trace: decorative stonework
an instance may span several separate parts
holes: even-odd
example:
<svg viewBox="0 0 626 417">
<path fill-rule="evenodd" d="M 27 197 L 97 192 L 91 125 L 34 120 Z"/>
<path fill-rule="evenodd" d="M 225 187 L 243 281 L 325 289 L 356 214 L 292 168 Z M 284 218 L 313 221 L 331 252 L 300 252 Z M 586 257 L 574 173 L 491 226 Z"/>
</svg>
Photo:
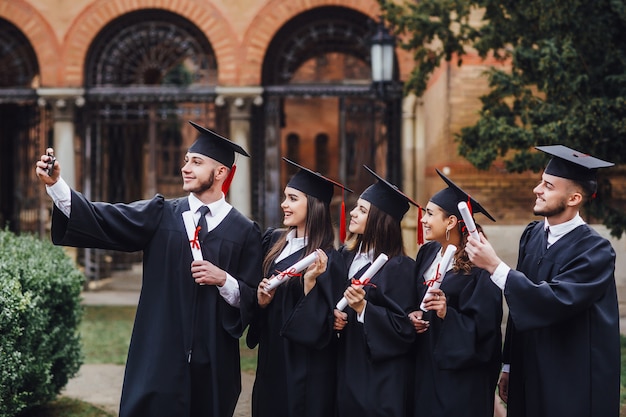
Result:
<svg viewBox="0 0 626 417">
<path fill-rule="evenodd" d="M 65 63 L 64 84 L 70 86 L 81 86 L 84 82 L 84 63 L 90 44 L 106 24 L 119 17 L 129 12 L 144 9 L 162 9 L 178 14 L 193 23 L 206 35 L 214 50 L 220 71 L 218 78 L 220 84 L 230 84 L 234 82 L 232 73 L 227 71 L 223 72 L 222 69 L 234 66 L 238 49 L 236 42 L 236 35 L 221 12 L 209 2 L 177 0 L 173 1 L 153 0 L 138 0 L 131 2 L 124 0 L 98 0 L 84 10 L 77 18 L 75 22 L 67 33 L 63 49 L 63 59 Z"/>
<path fill-rule="evenodd" d="M 60 56 L 60 45 L 51 26 L 47 20 L 35 9 L 23 0 L 0 1 L 0 17 L 14 24 L 26 37 L 30 42 L 36 54 L 40 70 L 40 85 L 54 85 L 59 82 L 59 74 L 62 61 L 57 58 Z"/>
</svg>

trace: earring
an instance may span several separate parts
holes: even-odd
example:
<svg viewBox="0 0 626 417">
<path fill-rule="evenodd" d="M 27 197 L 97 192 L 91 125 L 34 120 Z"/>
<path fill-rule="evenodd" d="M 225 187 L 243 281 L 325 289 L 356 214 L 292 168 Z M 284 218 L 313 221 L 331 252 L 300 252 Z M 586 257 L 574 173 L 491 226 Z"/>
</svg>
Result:
<svg viewBox="0 0 626 417">
<path fill-rule="evenodd" d="M 449 241 L 450 237 L 450 229 L 446 229 L 445 235 L 446 241 Z"/>
</svg>

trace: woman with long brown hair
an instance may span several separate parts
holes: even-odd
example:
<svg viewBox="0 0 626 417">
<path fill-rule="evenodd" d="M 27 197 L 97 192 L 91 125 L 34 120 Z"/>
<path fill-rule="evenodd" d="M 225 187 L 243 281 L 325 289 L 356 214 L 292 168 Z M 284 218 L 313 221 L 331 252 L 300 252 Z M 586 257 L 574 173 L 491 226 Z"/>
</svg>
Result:
<svg viewBox="0 0 626 417">
<path fill-rule="evenodd" d="M 393 185 L 381 178 L 373 171 L 365 167 L 378 181 L 369 187 L 362 193 L 350 215 L 349 229 L 351 236 L 347 243 L 340 251 L 349 270 L 348 277 L 352 279 L 369 280 L 365 287 L 354 283 L 348 286 L 344 293 L 348 306 L 344 312 L 335 309 L 335 329 L 339 331 L 337 399 L 339 417 L 367 416 L 374 417 L 405 416 L 406 396 L 412 360 L 409 352 L 415 333 L 407 316 L 416 301 L 413 259 L 405 255 L 400 224 L 403 217 L 409 209 L 409 202 L 416 204 Z M 379 271 L 371 276 L 363 276 L 381 253 L 389 258 Z"/>
<path fill-rule="evenodd" d="M 342 290 L 346 269 L 334 245 L 335 238 L 329 208 L 336 182 L 284 158 L 286 162 L 300 169 L 289 181 L 284 191 L 285 197 L 281 205 L 284 215 L 284 229 L 269 228 L 263 236 L 264 260 L 263 265 L 264 277 L 257 290 L 258 311 L 248 331 L 247 343 L 250 348 L 258 347 L 258 363 L 252 398 L 252 417 L 326 417 L 334 415 L 335 383 L 335 341 L 333 327 L 333 307 Z M 314 252 L 318 259 L 301 274 L 283 278 L 285 282 L 272 289 L 271 279 Z"/>
<path fill-rule="evenodd" d="M 449 186 L 433 195 L 427 205 L 422 220 L 425 239 L 431 241 L 420 247 L 416 260 L 416 270 L 419 299 L 424 301 L 425 313 L 416 306 L 409 316 L 418 335 L 415 346 L 415 392 L 409 396 L 413 409 L 412 417 L 455 417 L 459 416 L 478 417 L 493 417 L 494 393 L 500 366 L 501 342 L 502 296 L 499 288 L 490 280 L 488 272 L 473 265 L 465 251 L 468 231 L 458 207 L 458 202 L 466 202 L 473 209 L 473 213 L 482 213 L 491 220 L 495 220 L 479 203 L 437 170 L 437 172 Z M 454 245 L 456 249 L 450 265 L 443 265 L 442 259 L 448 245 Z M 433 285 L 436 281 L 441 284 L 438 289 Z"/>
</svg>

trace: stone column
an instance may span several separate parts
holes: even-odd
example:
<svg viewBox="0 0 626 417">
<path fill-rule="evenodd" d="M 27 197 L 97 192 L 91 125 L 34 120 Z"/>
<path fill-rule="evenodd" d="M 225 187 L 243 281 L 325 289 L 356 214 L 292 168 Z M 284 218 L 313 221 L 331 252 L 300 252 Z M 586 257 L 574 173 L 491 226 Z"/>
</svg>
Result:
<svg viewBox="0 0 626 417">
<path fill-rule="evenodd" d="M 403 166 L 403 189 L 406 194 L 420 204 L 425 204 L 423 186 L 425 153 L 423 143 L 423 137 L 420 137 L 419 127 L 421 115 L 419 113 L 421 103 L 415 95 L 411 94 L 403 98 L 402 109 L 402 144 Z M 403 238 L 408 255 L 413 257 L 417 251 L 417 247 L 416 238 L 417 228 L 422 226 L 417 224 L 417 209 L 411 206 L 410 210 L 404 218 L 403 223 Z"/>
<path fill-rule="evenodd" d="M 229 105 L 230 125 L 230 135 L 229 139 L 241 146 L 250 154 L 252 146 L 251 137 L 251 105 L 260 106 L 262 102 L 262 87 L 216 87 L 217 94 L 216 105 Z M 252 191 L 251 162 L 249 158 L 237 154 L 235 161 L 237 168 L 227 198 L 229 202 L 246 216 L 251 217 L 252 213 Z"/>
<path fill-rule="evenodd" d="M 50 105 L 52 109 L 53 121 L 53 146 L 56 157 L 62 165 L 62 176 L 71 188 L 76 188 L 76 177 L 75 146 L 74 142 L 75 134 L 74 114 L 77 107 L 81 107 L 85 104 L 84 93 L 84 89 L 80 88 L 41 88 L 36 91 L 39 97 L 38 102 L 40 106 Z"/>
</svg>

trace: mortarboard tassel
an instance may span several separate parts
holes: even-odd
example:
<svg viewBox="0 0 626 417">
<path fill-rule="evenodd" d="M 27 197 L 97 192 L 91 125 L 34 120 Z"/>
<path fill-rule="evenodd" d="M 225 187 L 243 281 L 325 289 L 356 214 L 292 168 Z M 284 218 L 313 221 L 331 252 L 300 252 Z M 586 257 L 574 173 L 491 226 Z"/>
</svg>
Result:
<svg viewBox="0 0 626 417">
<path fill-rule="evenodd" d="M 344 243 L 346 238 L 346 222 L 345 207 L 345 203 L 343 195 L 344 191 L 342 188 L 342 201 L 341 205 L 340 222 L 340 237 L 341 243 Z"/>
<path fill-rule="evenodd" d="M 418 213 L 417 218 L 417 244 L 421 246 L 424 242 L 424 238 L 422 220 L 422 209 L 418 204 L 417 209 Z"/>
<path fill-rule="evenodd" d="M 234 176 L 236 170 L 236 166 L 234 163 L 229 173 L 222 186 L 222 191 L 226 196 L 228 192 Z"/>
</svg>

